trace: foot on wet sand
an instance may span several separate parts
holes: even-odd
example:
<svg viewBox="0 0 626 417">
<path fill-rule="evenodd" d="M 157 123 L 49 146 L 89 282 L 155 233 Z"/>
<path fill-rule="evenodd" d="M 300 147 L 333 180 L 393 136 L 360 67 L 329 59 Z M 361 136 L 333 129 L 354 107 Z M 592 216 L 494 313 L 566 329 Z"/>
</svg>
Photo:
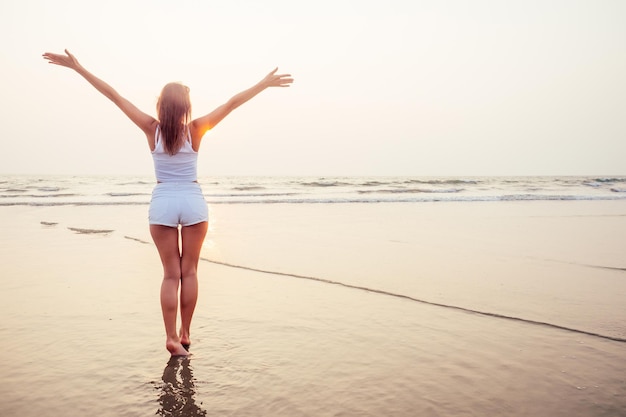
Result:
<svg viewBox="0 0 626 417">
<path fill-rule="evenodd" d="M 191 345 L 190 338 L 188 333 L 183 332 L 183 329 L 181 328 L 179 336 L 180 338 L 180 342 L 184 349 L 188 351 L 189 351 L 190 345 Z"/>
<path fill-rule="evenodd" d="M 176 341 L 170 340 L 169 339 L 166 343 L 166 347 L 172 356 L 185 356 L 189 355 L 188 351 L 183 347 L 181 343 Z"/>
</svg>

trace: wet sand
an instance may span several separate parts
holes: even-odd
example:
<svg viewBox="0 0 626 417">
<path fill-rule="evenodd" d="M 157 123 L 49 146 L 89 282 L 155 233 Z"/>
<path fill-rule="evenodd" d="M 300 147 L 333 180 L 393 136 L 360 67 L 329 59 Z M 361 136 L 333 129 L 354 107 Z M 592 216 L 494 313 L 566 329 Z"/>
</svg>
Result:
<svg viewBox="0 0 626 417">
<path fill-rule="evenodd" d="M 168 361 L 158 301 L 161 268 L 145 224 L 146 206 L 110 207 L 2 207 L 0 331 L 5 352 L 0 359 L 6 382 L 0 386 L 0 414 L 26 416 L 91 414 L 101 416 L 176 415 L 290 416 L 486 416 L 623 416 L 626 412 L 626 344 L 612 339 L 624 338 L 624 261 L 626 205 L 622 202 L 494 205 L 496 204 L 368 205 L 355 212 L 353 206 L 221 205 L 211 206 L 212 223 L 200 266 L 200 298 L 192 329 L 192 358 Z M 526 321 L 507 319 L 423 303 L 370 290 L 381 290 L 421 300 L 520 318 Z M 538 324 L 532 320 L 600 334 L 606 338 Z M 311 277 L 365 288 L 354 288 L 292 276 Z"/>
</svg>

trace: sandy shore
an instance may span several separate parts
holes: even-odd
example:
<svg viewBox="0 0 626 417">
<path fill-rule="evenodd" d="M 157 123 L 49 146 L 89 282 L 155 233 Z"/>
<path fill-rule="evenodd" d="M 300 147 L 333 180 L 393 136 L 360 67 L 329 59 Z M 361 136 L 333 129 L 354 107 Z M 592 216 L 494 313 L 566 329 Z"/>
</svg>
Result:
<svg viewBox="0 0 626 417">
<path fill-rule="evenodd" d="M 145 207 L 2 207 L 0 331 L 5 352 L 0 361 L 7 383 L 0 385 L 0 414 L 25 416 L 94 414 L 99 416 L 178 415 L 295 416 L 489 416 L 623 416 L 626 412 L 626 343 L 563 329 L 461 311 L 359 289 L 296 278 L 288 274 L 307 276 L 408 296 L 422 300 L 561 325 L 619 339 L 624 337 L 624 259 L 626 204 L 606 202 L 499 204 L 368 205 L 357 208 L 340 205 L 218 205 L 211 207 L 211 232 L 203 251 L 204 258 L 250 269 L 235 268 L 205 261 L 200 264 L 201 293 L 192 332 L 192 358 L 186 361 L 170 361 L 165 350 L 158 298 L 161 270 L 145 224 Z M 249 268 L 285 273 L 281 275 L 253 271 Z"/>
</svg>

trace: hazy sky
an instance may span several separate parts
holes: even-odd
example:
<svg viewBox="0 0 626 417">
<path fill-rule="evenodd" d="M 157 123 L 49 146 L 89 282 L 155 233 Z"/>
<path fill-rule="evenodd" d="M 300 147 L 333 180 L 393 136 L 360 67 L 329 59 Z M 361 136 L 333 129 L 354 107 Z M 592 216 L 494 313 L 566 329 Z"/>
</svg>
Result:
<svg viewBox="0 0 626 417">
<path fill-rule="evenodd" d="M 78 0 L 11 0 L 0 3 L 1 80 L 0 111 L 1 133 L 0 174 L 153 174 L 152 162 L 144 135 L 121 112 L 73 71 L 47 64 L 40 56 L 45 51 L 60 52 L 67 47 L 83 64 L 143 110 L 154 115 L 157 96 L 165 82 L 181 81 L 190 86 L 195 117 L 206 113 L 255 83 L 276 66 L 296 77 L 292 88 L 267 90 L 229 116 L 203 139 L 199 164 L 199 175 L 253 174 L 258 175 L 626 175 L 626 0 L 428 0 L 322 0 L 305 2 L 276 0 L 112 0 L 97 2 Z"/>
</svg>

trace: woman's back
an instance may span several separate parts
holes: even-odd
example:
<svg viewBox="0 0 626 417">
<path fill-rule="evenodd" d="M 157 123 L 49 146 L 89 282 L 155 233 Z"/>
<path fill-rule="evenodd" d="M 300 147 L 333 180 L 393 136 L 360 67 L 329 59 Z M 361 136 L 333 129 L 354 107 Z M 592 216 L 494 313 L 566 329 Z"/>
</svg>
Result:
<svg viewBox="0 0 626 417">
<path fill-rule="evenodd" d="M 198 153 L 192 149 L 191 137 L 188 129 L 184 140 L 181 147 L 175 154 L 171 155 L 165 150 L 164 142 L 158 125 L 155 134 L 155 148 L 152 152 L 156 178 L 158 182 L 192 182 L 197 181 L 197 163 Z"/>
</svg>

